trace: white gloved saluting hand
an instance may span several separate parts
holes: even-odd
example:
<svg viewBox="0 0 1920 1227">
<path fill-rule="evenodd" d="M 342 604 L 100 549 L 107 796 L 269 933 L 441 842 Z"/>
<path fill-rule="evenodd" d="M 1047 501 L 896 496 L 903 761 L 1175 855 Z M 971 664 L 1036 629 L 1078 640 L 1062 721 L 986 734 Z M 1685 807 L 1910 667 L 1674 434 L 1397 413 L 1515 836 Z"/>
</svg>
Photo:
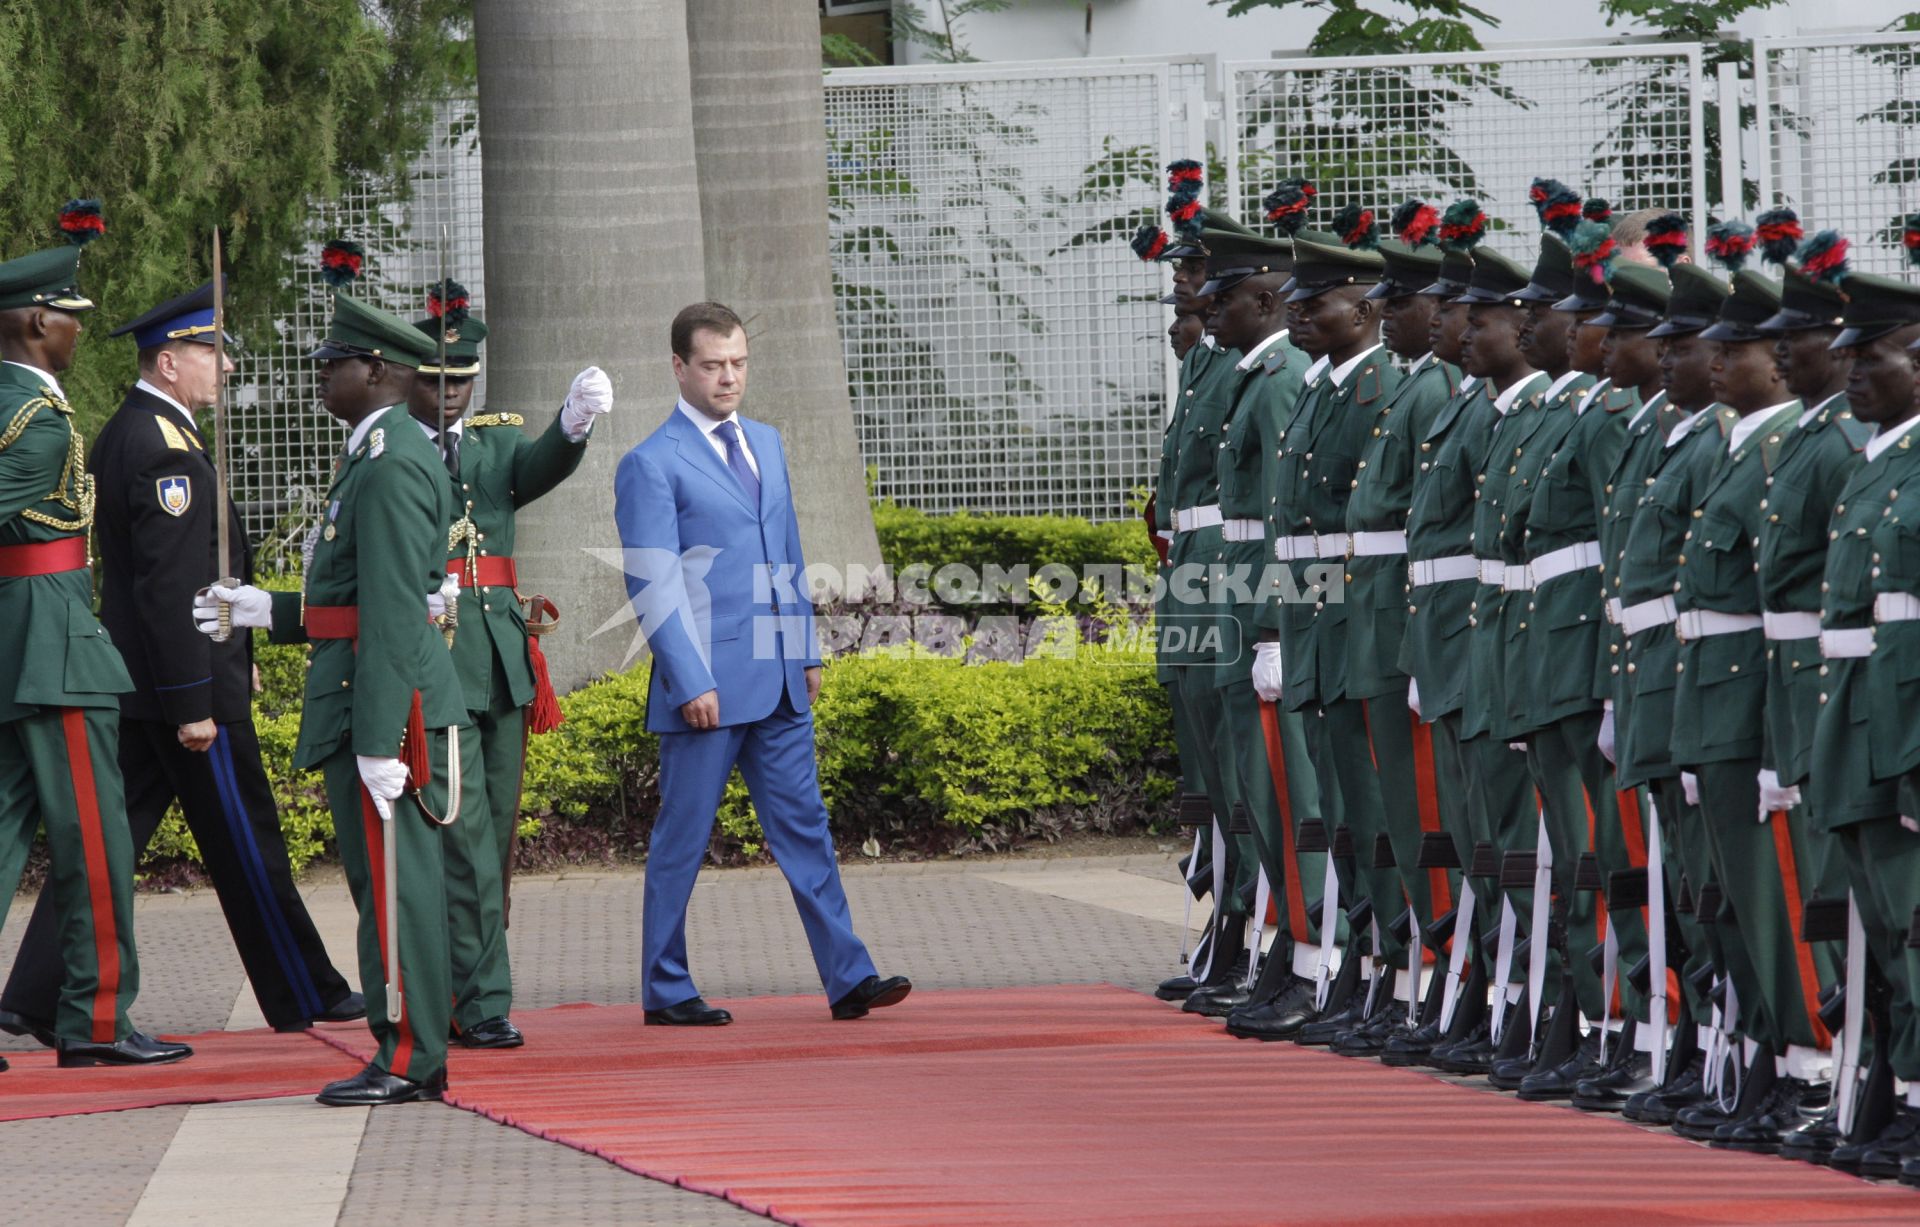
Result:
<svg viewBox="0 0 1920 1227">
<path fill-rule="evenodd" d="M 562 430 L 571 441 L 578 442 L 585 437 L 594 420 L 613 408 L 613 389 L 609 378 L 598 366 L 589 366 L 575 376 L 560 414 Z"/>
<path fill-rule="evenodd" d="M 234 628 L 270 628 L 272 621 L 272 600 L 268 592 L 251 585 L 228 587 L 214 585 L 195 594 L 193 616 L 196 628 L 204 634 L 213 635 L 218 630 L 219 606 L 222 600 L 230 605 L 230 625 Z"/>
<path fill-rule="evenodd" d="M 1283 686 L 1283 675 L 1279 642 L 1275 641 L 1263 641 L 1255 644 L 1255 656 L 1251 671 L 1251 679 L 1258 697 L 1264 701 L 1275 702 L 1281 698 Z"/>
</svg>

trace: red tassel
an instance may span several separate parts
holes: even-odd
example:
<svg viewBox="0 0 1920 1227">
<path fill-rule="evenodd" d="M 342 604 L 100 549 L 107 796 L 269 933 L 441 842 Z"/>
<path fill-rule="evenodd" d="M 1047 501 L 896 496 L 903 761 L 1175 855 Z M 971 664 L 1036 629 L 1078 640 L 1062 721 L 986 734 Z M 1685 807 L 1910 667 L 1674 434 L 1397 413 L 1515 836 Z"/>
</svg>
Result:
<svg viewBox="0 0 1920 1227">
<path fill-rule="evenodd" d="M 401 749 L 401 756 L 406 766 L 411 784 L 417 792 L 423 790 L 431 783 L 431 765 L 428 740 L 425 726 L 421 694 L 414 690 Z"/>
<path fill-rule="evenodd" d="M 552 731 L 562 723 L 564 718 L 551 682 L 548 664 L 538 636 L 529 635 L 528 640 L 530 664 L 534 675 L 535 693 L 531 706 L 528 727 L 530 734 L 540 734 Z"/>
</svg>

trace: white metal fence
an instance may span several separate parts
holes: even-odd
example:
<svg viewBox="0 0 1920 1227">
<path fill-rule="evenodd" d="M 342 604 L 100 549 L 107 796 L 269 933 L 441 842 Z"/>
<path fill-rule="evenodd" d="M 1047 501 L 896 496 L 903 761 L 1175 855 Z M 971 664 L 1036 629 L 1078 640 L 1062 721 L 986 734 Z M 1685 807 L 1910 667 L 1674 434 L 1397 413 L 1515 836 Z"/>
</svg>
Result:
<svg viewBox="0 0 1920 1227">
<path fill-rule="evenodd" d="M 1109 64 L 846 70 L 827 75 L 826 106 L 832 245 L 838 312 L 863 458 L 876 472 L 875 494 L 931 511 L 976 510 L 1114 517 L 1125 513 L 1127 493 L 1147 479 L 1163 419 L 1166 379 L 1162 272 L 1135 259 L 1126 243 L 1138 225 L 1157 216 L 1172 119 L 1167 63 Z"/>
<path fill-rule="evenodd" d="M 319 275 L 319 247 L 333 237 L 353 240 L 365 247 L 364 279 L 350 291 L 411 320 L 426 316 L 425 288 L 438 278 L 441 225 L 447 226 L 449 276 L 467 287 L 476 314 L 483 309 L 482 219 L 477 111 L 473 100 L 459 100 L 439 107 L 432 142 L 413 168 L 404 200 L 389 184 L 367 181 L 354 184 L 342 200 L 317 213 L 306 253 L 288 272 L 298 295 L 292 316 L 278 321 L 272 336 L 250 337 L 237 362 L 233 416 L 232 483 L 248 532 L 256 542 L 291 544 L 315 517 L 346 432 L 319 404 L 316 364 L 304 358 L 324 332 L 330 311 L 327 290 Z M 484 366 L 475 397 L 484 396 Z"/>
<path fill-rule="evenodd" d="M 1586 194 L 1606 197 L 1619 212 L 1658 207 L 1704 216 L 1705 182 L 1701 47 L 1694 43 L 1471 54 L 1246 61 L 1226 65 L 1226 126 L 1234 141 L 1227 195 L 1247 223 L 1261 217 L 1260 199 L 1282 178 L 1301 174 L 1313 180 L 1319 192 L 1312 225 L 1324 226 L 1341 206 L 1352 202 L 1387 211 L 1404 198 L 1421 197 L 1441 208 L 1462 195 L 1475 197 L 1491 221 L 1487 242 L 1507 255 L 1528 259 L 1538 248 L 1539 226 L 1526 194 L 1534 177 L 1558 178 Z"/>
<path fill-rule="evenodd" d="M 1852 240 L 1851 264 L 1864 271 L 1893 274 L 1907 267 L 1900 243 L 1901 219 L 1920 205 L 1920 34 L 1879 34 L 1834 38 L 1761 39 L 1755 46 L 1756 113 L 1762 149 L 1756 176 L 1762 201 L 1778 200 L 1797 209 L 1808 232 L 1822 228 L 1835 228 Z"/>
</svg>

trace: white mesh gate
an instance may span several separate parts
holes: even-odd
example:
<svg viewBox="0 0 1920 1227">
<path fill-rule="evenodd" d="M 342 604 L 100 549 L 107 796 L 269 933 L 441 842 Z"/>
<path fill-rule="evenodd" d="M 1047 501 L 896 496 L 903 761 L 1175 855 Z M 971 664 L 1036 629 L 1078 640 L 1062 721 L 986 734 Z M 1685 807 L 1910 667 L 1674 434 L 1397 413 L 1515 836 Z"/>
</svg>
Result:
<svg viewBox="0 0 1920 1227">
<path fill-rule="evenodd" d="M 1486 242 L 1509 256 L 1528 260 L 1537 251 L 1539 227 L 1526 193 L 1534 177 L 1558 178 L 1586 194 L 1607 197 L 1618 213 L 1657 207 L 1705 217 L 1705 168 L 1701 48 L 1695 43 L 1541 50 L 1517 49 L 1480 54 L 1296 59 L 1239 62 L 1226 65 L 1225 120 L 1230 146 L 1228 198 L 1241 222 L 1258 223 L 1261 198 L 1283 178 L 1299 175 L 1312 179 L 1320 194 L 1308 225 L 1325 228 L 1341 205 L 1357 203 L 1384 213 L 1411 196 L 1443 208 L 1459 196 L 1475 196 L 1493 224 Z"/>
<path fill-rule="evenodd" d="M 1129 491 L 1146 482 L 1157 454 L 1166 394 L 1164 271 L 1134 258 L 1127 241 L 1142 221 L 1159 220 L 1170 141 L 1169 65 L 1123 61 L 1115 64 L 840 70 L 827 74 L 826 103 L 832 250 L 838 312 L 862 454 L 876 476 L 874 493 L 926 510 L 1070 514 L 1105 519 L 1126 514 Z"/>
<path fill-rule="evenodd" d="M 249 536 L 263 548 L 262 567 L 277 568 L 317 513 L 346 431 L 319 404 L 317 365 L 305 358 L 325 329 L 330 308 L 319 270 L 319 247 L 331 238 L 351 239 L 366 248 L 365 276 L 352 292 L 412 320 L 425 316 L 425 289 L 438 278 L 440 227 L 447 225 L 450 276 L 467 287 L 475 312 L 484 307 L 480 169 L 476 107 L 472 100 L 459 100 L 438 107 L 434 136 L 410 174 L 406 200 L 387 182 L 354 183 L 341 201 L 317 212 L 307 252 L 288 271 L 298 297 L 292 315 L 277 322 L 271 335 L 242 337 L 234 388 L 232 484 Z M 475 401 L 484 395 L 484 366 Z"/>
<path fill-rule="evenodd" d="M 1827 38 L 1765 39 L 1755 43 L 1755 78 L 1758 128 L 1763 140 L 1757 175 L 1762 200 L 1795 207 L 1807 231 L 1835 228 L 1852 240 L 1851 264 L 1861 271 L 1896 273 L 1907 267 L 1900 240 L 1901 220 L 1920 203 L 1920 34 L 1875 34 Z"/>
</svg>

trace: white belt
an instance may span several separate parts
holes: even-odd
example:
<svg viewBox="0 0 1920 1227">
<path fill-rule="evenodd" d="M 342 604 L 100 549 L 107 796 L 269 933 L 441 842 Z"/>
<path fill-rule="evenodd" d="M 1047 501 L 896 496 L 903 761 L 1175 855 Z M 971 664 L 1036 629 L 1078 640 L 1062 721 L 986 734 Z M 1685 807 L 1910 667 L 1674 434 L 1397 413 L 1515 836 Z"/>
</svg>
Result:
<svg viewBox="0 0 1920 1227">
<path fill-rule="evenodd" d="M 1777 612 L 1767 611 L 1762 614 L 1764 635 L 1767 640 L 1783 641 L 1816 638 L 1821 634 L 1819 614 L 1809 612 Z"/>
<path fill-rule="evenodd" d="M 1820 648 L 1823 658 L 1829 659 L 1869 657 L 1873 652 L 1875 644 L 1873 627 L 1851 629 L 1823 630 L 1820 634 Z"/>
<path fill-rule="evenodd" d="M 1402 531 L 1358 531 L 1351 534 L 1351 557 L 1404 554 L 1407 550 L 1406 534 Z"/>
<path fill-rule="evenodd" d="M 1535 586 L 1527 564 L 1507 564 L 1504 568 L 1501 585 L 1504 592 L 1531 591 Z"/>
<path fill-rule="evenodd" d="M 1883 593 L 1876 595 L 1874 603 L 1874 622 L 1887 623 L 1920 620 L 1920 597 L 1907 593 Z"/>
<path fill-rule="evenodd" d="M 1458 555 L 1411 562 L 1409 566 L 1409 581 L 1411 587 L 1479 578 L 1479 560 L 1470 555 Z"/>
<path fill-rule="evenodd" d="M 1240 542 L 1259 541 L 1264 538 L 1266 527 L 1265 521 L 1260 519 L 1240 518 L 1238 519 L 1227 519 L 1222 522 L 1223 537 L 1226 542 Z"/>
<path fill-rule="evenodd" d="M 1548 552 L 1531 561 L 1529 565 L 1533 586 L 1537 588 L 1556 578 L 1579 571 L 1597 568 L 1602 564 L 1598 541 L 1586 541 Z"/>
<path fill-rule="evenodd" d="M 1318 558 L 1344 558 L 1348 556 L 1350 539 L 1348 533 L 1327 533 L 1277 537 L 1275 543 L 1275 556 L 1278 561 L 1295 561 Z"/>
<path fill-rule="evenodd" d="M 1154 537 L 1163 541 L 1171 541 L 1174 535 L 1172 531 L 1156 530 L 1153 534 Z"/>
<path fill-rule="evenodd" d="M 1623 604 L 1619 598 L 1608 598 L 1606 602 L 1606 613 L 1608 621 L 1612 624 L 1617 625 L 1621 623 L 1623 612 Z"/>
<path fill-rule="evenodd" d="M 1758 614 L 1737 614 L 1708 610 L 1688 610 L 1678 614 L 1676 621 L 1676 637 L 1683 642 L 1714 636 L 1737 633 L 1762 628 L 1764 619 Z"/>
<path fill-rule="evenodd" d="M 1175 510 L 1173 514 L 1174 532 L 1183 533 L 1222 524 L 1223 518 L 1219 505 L 1214 504 L 1190 508 Z"/>
<path fill-rule="evenodd" d="M 1645 630 L 1674 623 L 1677 616 L 1674 598 L 1669 595 L 1625 607 L 1619 611 L 1618 622 L 1625 634 L 1630 637 Z"/>
<path fill-rule="evenodd" d="M 1496 587 L 1502 586 L 1505 578 L 1506 564 L 1499 560 L 1478 559 L 1478 576 L 1480 584 Z"/>
</svg>

